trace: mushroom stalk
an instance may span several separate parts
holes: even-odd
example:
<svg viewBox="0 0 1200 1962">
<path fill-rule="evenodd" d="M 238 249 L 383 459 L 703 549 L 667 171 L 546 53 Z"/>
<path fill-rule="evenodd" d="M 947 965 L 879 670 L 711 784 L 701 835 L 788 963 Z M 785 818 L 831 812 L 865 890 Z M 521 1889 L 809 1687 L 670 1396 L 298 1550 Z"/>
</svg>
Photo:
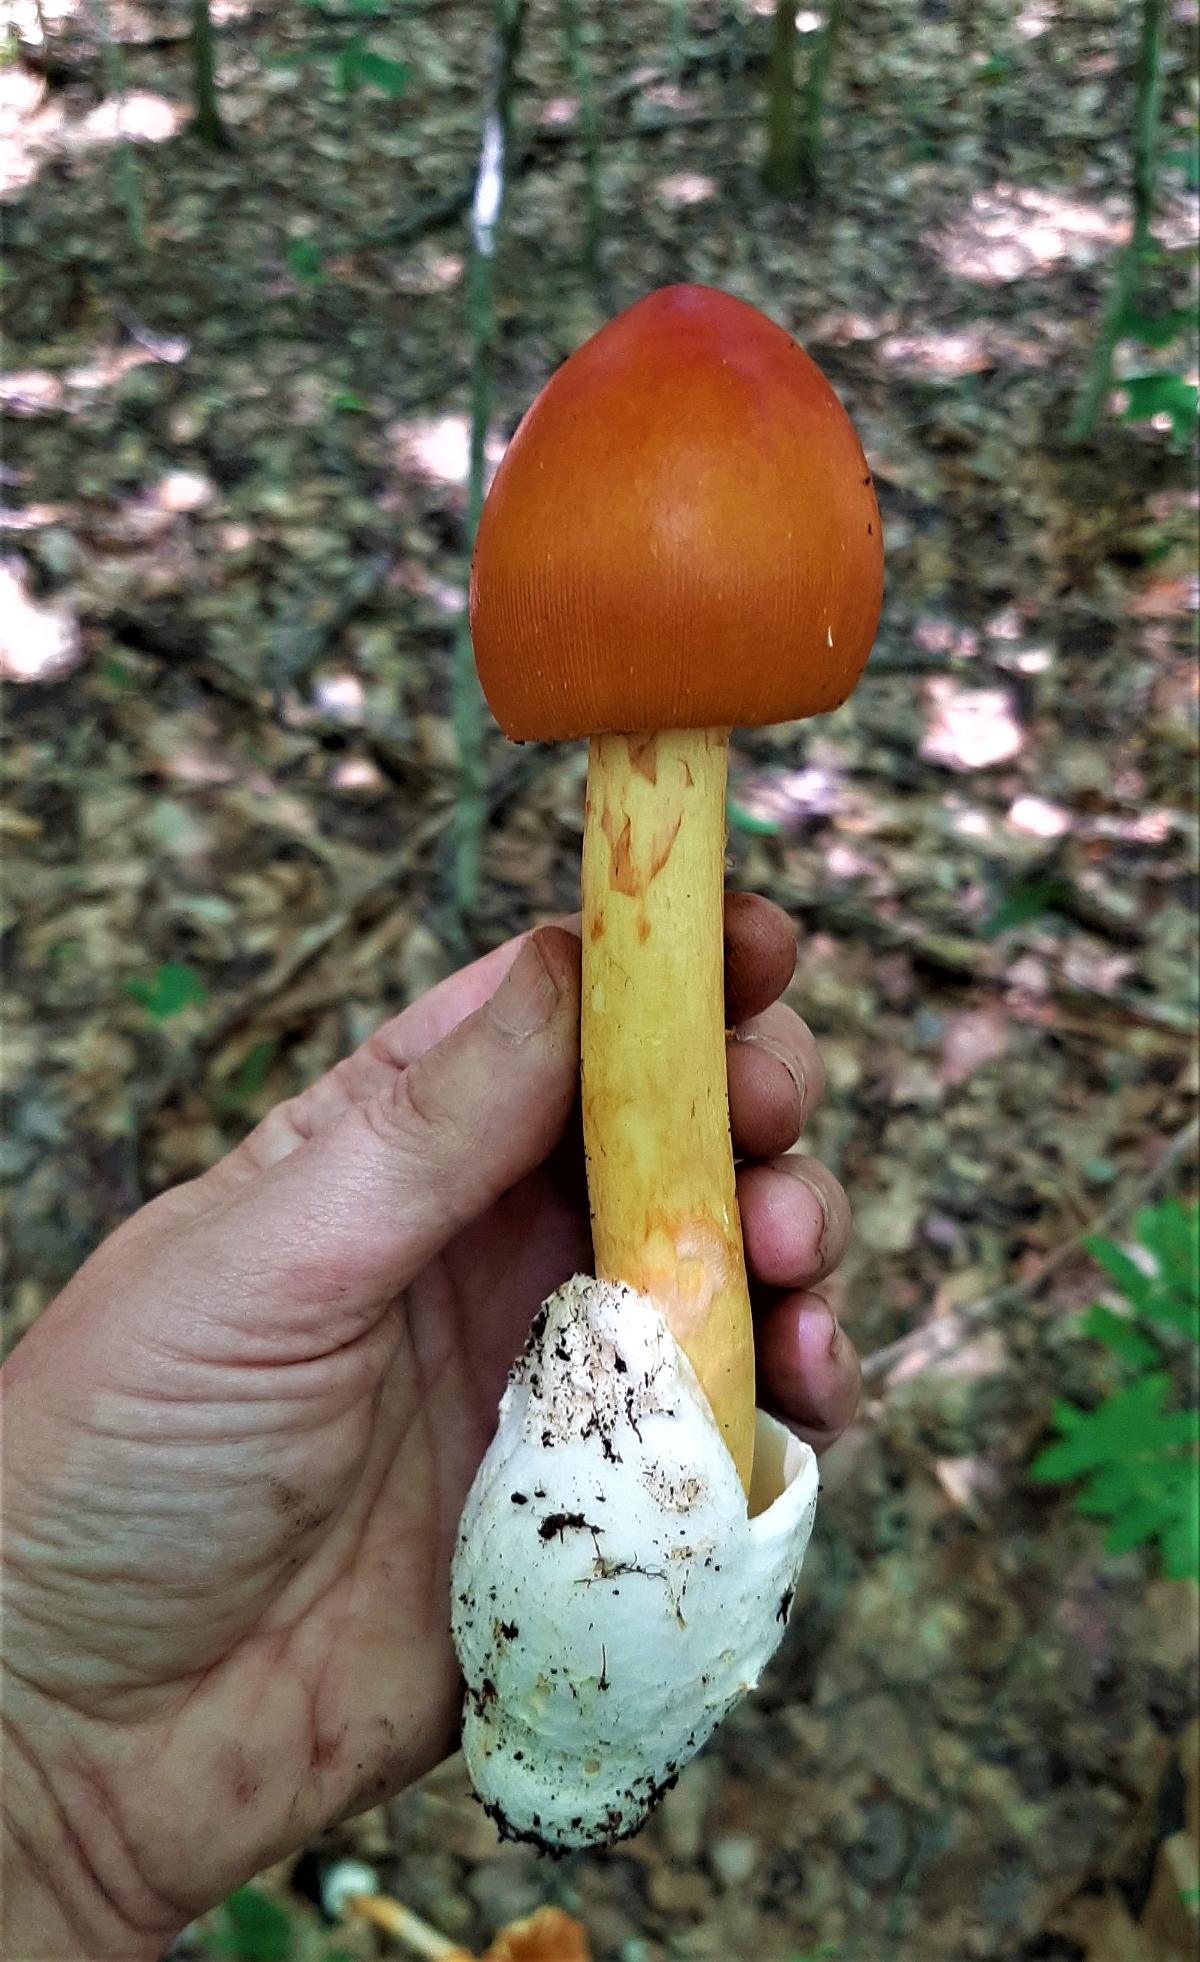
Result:
<svg viewBox="0 0 1200 1962">
<path fill-rule="evenodd" d="M 723 977 L 723 872 L 728 731 L 829 712 L 850 694 L 868 654 L 880 611 L 882 564 L 878 509 L 862 448 L 833 390 L 787 333 L 738 300 L 700 287 L 677 287 L 645 298 L 573 354 L 538 396 L 509 445 L 483 509 L 472 567 L 471 627 L 481 684 L 500 725 L 514 741 L 591 740 L 583 857 L 582 1105 L 597 1275 L 567 1279 L 542 1306 L 501 1401 L 496 1431 L 464 1506 L 452 1568 L 452 1631 L 465 1683 L 463 1748 L 476 1792 L 503 1831 L 558 1850 L 631 1833 L 740 1695 L 754 1685 L 781 1637 L 810 1533 L 818 1488 L 814 1452 L 754 1407 L 753 1338 L 729 1129 Z"/>
<path fill-rule="evenodd" d="M 755 1420 L 753 1335 L 729 1131 L 723 984 L 723 901 L 728 730 L 700 729 L 596 736 L 591 739 L 583 854 L 582 1109 L 596 1269 L 599 1279 L 623 1282 L 658 1306 L 698 1377 L 747 1493 L 752 1471 Z"/>
</svg>

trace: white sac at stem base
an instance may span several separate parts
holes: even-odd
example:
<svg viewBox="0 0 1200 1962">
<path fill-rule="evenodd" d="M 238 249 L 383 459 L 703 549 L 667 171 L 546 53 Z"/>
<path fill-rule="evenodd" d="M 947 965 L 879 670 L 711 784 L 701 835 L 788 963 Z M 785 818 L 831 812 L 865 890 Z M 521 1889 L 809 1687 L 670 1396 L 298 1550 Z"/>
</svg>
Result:
<svg viewBox="0 0 1200 1962">
<path fill-rule="evenodd" d="M 752 1687 L 780 1641 L 810 1535 L 819 1483 L 812 1450 L 760 1412 L 751 1507 L 691 1365 L 653 1304 L 623 1285 L 576 1276 L 544 1304 L 503 1396 L 497 1433 L 467 1496 L 452 1570 L 453 1634 L 466 1686 L 462 1744 L 475 1790 L 504 1832 L 556 1849 L 609 1841 L 632 1833 L 737 1699 Z"/>
</svg>

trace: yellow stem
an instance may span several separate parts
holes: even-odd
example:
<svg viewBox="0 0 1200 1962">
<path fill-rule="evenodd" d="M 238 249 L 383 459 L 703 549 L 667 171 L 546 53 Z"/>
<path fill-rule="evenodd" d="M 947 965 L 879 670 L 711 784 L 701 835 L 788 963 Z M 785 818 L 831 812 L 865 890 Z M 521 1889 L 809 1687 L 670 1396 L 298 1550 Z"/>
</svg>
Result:
<svg viewBox="0 0 1200 1962">
<path fill-rule="evenodd" d="M 582 1096 L 584 1132 L 597 1276 L 624 1281 L 656 1301 L 697 1372 L 747 1491 L 755 1436 L 753 1339 L 729 1129 L 723 981 L 723 906 L 727 730 L 596 736 L 591 742 L 583 856 Z"/>
</svg>

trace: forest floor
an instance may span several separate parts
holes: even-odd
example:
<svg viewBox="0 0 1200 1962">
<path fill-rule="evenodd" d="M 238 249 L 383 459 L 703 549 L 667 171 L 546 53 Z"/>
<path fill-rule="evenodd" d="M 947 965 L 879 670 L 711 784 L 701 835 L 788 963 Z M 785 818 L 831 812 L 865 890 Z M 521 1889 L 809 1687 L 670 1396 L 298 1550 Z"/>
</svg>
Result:
<svg viewBox="0 0 1200 1962">
<path fill-rule="evenodd" d="M 545 1899 L 579 1914 L 604 1962 L 1163 1957 L 1187 1952 L 1187 1911 L 1160 1885 L 1159 1848 L 1195 1809 L 1196 1595 L 1137 1553 L 1106 1559 L 1096 1527 L 1027 1473 L 1059 1396 L 1094 1401 L 1107 1379 L 1077 1320 L 1102 1283 L 1079 1241 L 1100 1222 L 1119 1237 L 1150 1191 L 1194 1190 L 1196 801 L 1194 477 L 1165 430 L 1108 419 L 1078 451 L 1064 437 L 1127 216 L 1134 10 L 1093 0 L 859 5 L 836 55 L 821 198 L 772 201 L 756 180 L 765 5 L 746 13 L 746 68 L 715 4 L 692 10 L 676 75 L 665 9 L 607 8 L 588 36 L 603 119 L 601 278 L 582 268 L 583 161 L 555 9 L 531 6 L 515 109 L 520 150 L 499 255 L 492 458 L 551 369 L 613 309 L 680 277 L 729 288 L 788 326 L 828 372 L 863 436 L 884 512 L 888 589 L 877 653 L 853 701 L 829 720 L 734 737 L 730 879 L 788 907 L 801 936 L 792 1000 L 822 1041 L 831 1093 L 806 1142 L 849 1186 L 857 1235 L 835 1297 L 872 1367 L 861 1420 L 828 1460 L 817 1536 L 782 1656 L 636 1840 L 556 1865 L 496 1839 L 454 1764 L 391 1805 L 330 1835 L 323 1851 L 364 1850 L 405 1903 L 468 1944 Z M 55 62 L 0 68 L 0 159 L 9 175 L 3 588 L 10 784 L 5 817 L 10 1341 L 103 1235 L 151 1193 L 194 1173 L 463 956 L 449 869 L 456 786 L 448 675 L 463 604 L 469 397 L 464 218 L 447 197 L 473 173 L 490 54 L 475 9 L 438 3 L 366 20 L 371 46 L 411 71 L 401 99 L 337 80 L 354 8 L 216 7 L 228 151 L 208 151 L 189 129 L 188 51 L 151 7 L 110 4 L 119 73 L 64 4 Z M 583 754 L 507 747 L 493 733 L 483 906 L 471 934 L 478 948 L 576 904 Z M 1194 235 L 1185 171 L 1167 158 L 1158 220 L 1164 249 Z M 1167 115 L 1178 115 L 1194 21 L 1177 7 L 1167 48 Z M 1149 304 L 1180 305 L 1175 257 L 1151 266 Z M 301 1902 L 295 1955 L 324 1956 L 328 1938 Z M 336 1934 L 342 1953 L 372 1953 L 363 1928 Z"/>
</svg>

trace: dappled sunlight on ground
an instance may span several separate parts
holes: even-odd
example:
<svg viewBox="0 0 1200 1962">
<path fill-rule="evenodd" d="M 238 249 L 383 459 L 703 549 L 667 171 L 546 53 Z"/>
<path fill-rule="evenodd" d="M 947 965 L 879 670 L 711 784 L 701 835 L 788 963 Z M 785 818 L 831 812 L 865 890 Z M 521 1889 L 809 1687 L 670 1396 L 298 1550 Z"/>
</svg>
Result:
<svg viewBox="0 0 1200 1962">
<path fill-rule="evenodd" d="M 693 171 L 682 171 L 669 174 L 659 179 L 657 187 L 660 199 L 666 206 L 674 208 L 696 206 L 710 201 L 718 195 L 718 185 L 712 177 Z"/>
<path fill-rule="evenodd" d="M 886 335 L 880 343 L 881 358 L 890 366 L 905 374 L 951 381 L 997 368 L 1044 368 L 1053 361 L 1066 333 L 1065 322 L 1039 323 L 1039 334 L 1018 334 L 997 323 L 977 321 L 953 331 L 910 332 Z"/>
<path fill-rule="evenodd" d="M 390 425 L 386 433 L 399 462 L 409 474 L 425 482 L 465 487 L 468 481 L 470 464 L 470 431 L 467 415 L 454 413 L 441 416 L 397 420 Z M 489 476 L 498 465 L 503 455 L 505 445 L 497 434 L 488 437 L 485 453 Z"/>
<path fill-rule="evenodd" d="M 734 766 L 731 777 L 730 800 L 735 822 L 747 829 L 767 832 L 795 830 L 813 819 L 828 819 L 840 810 L 847 796 L 844 772 L 827 764 L 814 762 L 797 769 L 743 772 Z"/>
<path fill-rule="evenodd" d="M 166 141 L 178 133 L 191 118 L 191 108 L 150 91 L 134 90 L 108 98 L 64 130 L 64 148 L 78 150 L 109 147 L 123 141 L 139 144 L 152 144 Z"/>
<path fill-rule="evenodd" d="M 11 415 L 24 417 L 74 411 L 94 396 L 122 381 L 133 370 L 155 362 L 177 363 L 186 357 L 189 344 L 181 339 L 175 342 L 160 342 L 158 352 L 143 344 L 96 350 L 91 359 L 57 374 L 43 369 L 26 369 L 0 374 L 0 405 Z"/>
<path fill-rule="evenodd" d="M 951 677 L 932 677 L 926 685 L 927 722 L 920 746 L 922 759 L 956 771 L 967 772 L 1011 761 L 1022 749 L 1024 738 L 1009 691 L 1002 688 L 966 688 Z"/>
<path fill-rule="evenodd" d="M 1069 811 L 1038 796 L 1030 794 L 1017 798 L 1010 808 L 1006 821 L 1011 829 L 1020 834 L 1044 840 L 1053 840 L 1070 832 L 1073 817 Z"/>
<path fill-rule="evenodd" d="M 547 100 L 541 107 L 537 116 L 538 126 L 544 128 L 566 128 L 573 124 L 578 114 L 579 108 L 578 98 L 571 95 L 556 95 Z"/>
<path fill-rule="evenodd" d="M 1086 268 L 1129 238 L 1129 219 L 1094 202 L 1034 186 L 1022 186 L 1001 182 L 975 193 L 963 214 L 945 230 L 928 236 L 925 243 L 950 274 L 983 285 L 997 285 L 1024 278 L 1041 276 L 1062 265 Z"/>
<path fill-rule="evenodd" d="M 21 682 L 60 680 L 78 666 L 82 658 L 79 623 L 73 606 L 66 600 L 38 601 L 29 592 L 24 567 L 17 561 L 5 560 L 0 561 L 0 678 Z"/>
<path fill-rule="evenodd" d="M 191 108 L 153 91 L 138 89 L 111 96 L 93 106 L 82 108 L 77 98 L 63 93 L 49 94 L 43 77 L 14 63 L 0 68 L 0 198 L 11 197 L 31 187 L 47 160 L 109 149 L 119 144 L 152 145 L 174 138 L 191 119 Z"/>
</svg>

